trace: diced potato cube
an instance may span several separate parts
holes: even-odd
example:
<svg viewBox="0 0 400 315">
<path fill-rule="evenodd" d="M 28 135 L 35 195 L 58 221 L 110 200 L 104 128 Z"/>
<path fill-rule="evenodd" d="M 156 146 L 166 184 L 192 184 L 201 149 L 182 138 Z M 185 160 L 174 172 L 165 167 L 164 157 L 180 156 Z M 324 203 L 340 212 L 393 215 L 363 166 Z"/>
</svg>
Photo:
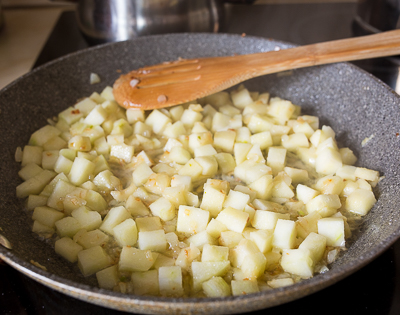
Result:
<svg viewBox="0 0 400 315">
<path fill-rule="evenodd" d="M 208 244 L 211 245 L 216 245 L 218 244 L 218 240 L 210 235 L 210 233 L 209 235 L 205 229 L 204 231 L 202 231 L 189 237 L 187 240 L 190 244 L 195 246 L 201 250 L 202 250 L 204 246 Z"/>
<path fill-rule="evenodd" d="M 318 191 L 307 186 L 302 184 L 298 184 L 296 188 L 296 196 L 298 200 L 304 202 L 302 203 L 306 204 L 309 202 L 319 194 L 319 192 Z"/>
<path fill-rule="evenodd" d="M 227 261 L 229 257 L 229 249 L 228 247 L 205 244 L 203 248 L 201 259 L 202 262 L 211 261 Z"/>
<path fill-rule="evenodd" d="M 78 256 L 79 252 L 83 250 L 82 246 L 81 246 L 74 242 L 71 238 L 67 237 L 63 237 L 55 242 L 55 252 L 72 263 L 78 261 Z"/>
<path fill-rule="evenodd" d="M 223 152 L 221 152 L 214 155 L 214 156 L 217 161 L 219 170 L 223 173 L 226 174 L 228 174 L 234 171 L 236 166 L 236 163 L 232 154 Z"/>
<path fill-rule="evenodd" d="M 169 156 L 169 158 L 170 160 L 179 164 L 185 165 L 192 157 L 192 156 L 189 151 L 184 148 L 180 146 L 174 146 L 171 150 Z"/>
<path fill-rule="evenodd" d="M 290 167 L 284 167 L 284 169 L 285 173 L 291 177 L 293 184 L 303 183 L 307 181 L 308 179 L 308 174 L 307 170 L 294 168 Z"/>
<path fill-rule="evenodd" d="M 165 267 L 161 267 L 158 269 L 159 291 L 162 296 L 179 296 L 183 295 L 183 290 L 182 271 L 180 266 L 169 266 Z"/>
<path fill-rule="evenodd" d="M 228 195 L 226 199 L 225 200 L 223 207 L 228 208 L 226 207 L 231 207 L 238 210 L 243 210 L 250 200 L 250 196 L 247 194 L 234 190 L 230 190 Z"/>
<path fill-rule="evenodd" d="M 130 195 L 127 200 L 125 205 L 126 209 L 130 212 L 132 216 L 145 216 L 149 214 L 150 212 L 148 208 L 144 205 L 140 198 Z"/>
<path fill-rule="evenodd" d="M 291 278 L 276 278 L 278 279 L 273 279 L 267 282 L 268 285 L 273 288 L 278 288 L 292 285 L 294 284 L 294 280 Z"/>
<path fill-rule="evenodd" d="M 57 230 L 58 236 L 63 237 L 67 236 L 71 238 L 81 229 L 81 226 L 79 222 L 76 218 L 70 217 L 65 217 L 55 222 L 55 226 Z"/>
<path fill-rule="evenodd" d="M 162 229 L 162 225 L 161 221 L 159 217 L 140 217 L 135 219 L 138 229 L 139 232 L 144 231 L 149 231 L 158 230 Z"/>
<path fill-rule="evenodd" d="M 82 184 L 89 179 L 93 172 L 95 168 L 95 164 L 93 162 L 81 157 L 76 157 L 74 161 L 69 174 L 69 178 L 72 184 L 78 186 Z"/>
<path fill-rule="evenodd" d="M 36 207 L 33 212 L 32 216 L 32 220 L 36 220 L 45 225 L 53 228 L 55 227 L 55 223 L 64 217 L 64 213 L 61 212 L 52 208 L 46 206 L 42 206 L 40 207 Z"/>
<path fill-rule="evenodd" d="M 110 209 L 108 213 L 104 219 L 103 222 L 100 227 L 101 230 L 109 234 L 113 235 L 113 229 L 119 224 L 127 219 L 131 218 L 131 214 L 130 213 L 125 207 L 121 206 L 117 206 Z"/>
<path fill-rule="evenodd" d="M 210 212 L 198 208 L 181 205 L 179 207 L 177 225 L 177 231 L 179 232 L 195 234 L 205 230 L 207 226 L 209 220 Z"/>
<path fill-rule="evenodd" d="M 319 153 L 317 155 L 315 162 L 316 171 L 319 173 L 326 175 L 334 174 L 342 165 L 341 154 L 336 150 L 328 147 L 324 149 Z"/>
<path fill-rule="evenodd" d="M 97 229 L 98 228 L 102 225 L 102 220 L 101 216 L 97 211 L 93 211 L 89 208 L 85 206 L 82 206 L 72 211 L 71 215 L 78 221 L 82 229 L 84 229 L 88 231 Z"/>
<path fill-rule="evenodd" d="M 287 249 L 283 250 L 281 262 L 281 265 L 284 271 L 294 274 L 306 279 L 312 277 L 313 273 L 313 259 L 312 261 L 310 250 L 306 249 Z"/>
<path fill-rule="evenodd" d="M 161 229 L 161 230 L 146 231 L 142 231 L 138 233 L 138 244 L 140 249 L 143 250 L 162 251 L 166 250 L 167 246 L 167 241 L 165 235 L 165 231 Z"/>
<path fill-rule="evenodd" d="M 113 234 L 119 246 L 123 247 L 124 246 L 132 246 L 136 244 L 138 237 L 138 232 L 136 224 L 134 220 L 130 218 L 129 218 L 117 225 L 113 228 Z"/>
<path fill-rule="evenodd" d="M 202 170 L 202 175 L 210 177 L 214 176 L 218 171 L 218 163 L 215 157 L 213 156 L 203 156 L 199 157 L 196 157 L 194 160 L 201 166 Z"/>
<path fill-rule="evenodd" d="M 242 233 L 247 223 L 249 218 L 249 214 L 240 210 L 235 209 L 231 207 L 228 207 L 221 211 L 218 215 L 216 219 L 222 223 L 230 230 L 238 233 Z"/>
<path fill-rule="evenodd" d="M 123 143 L 124 144 L 112 145 L 111 147 L 110 156 L 113 157 L 117 158 L 124 161 L 126 163 L 130 163 L 134 154 L 134 147 L 130 145 L 127 145 Z"/>
<path fill-rule="evenodd" d="M 296 222 L 296 227 L 298 236 L 304 239 L 312 232 L 318 233 L 317 221 L 323 217 L 316 211 L 315 211 L 303 217 L 299 217 L 297 221 Z"/>
<path fill-rule="evenodd" d="M 109 267 L 97 272 L 96 275 L 97 280 L 100 288 L 112 290 L 118 284 L 119 280 L 118 266 L 114 264 L 114 266 Z"/>
<path fill-rule="evenodd" d="M 340 217 L 332 217 L 328 218 L 323 218 L 317 221 L 318 227 L 318 233 L 326 237 L 326 242 L 327 246 L 343 247 L 345 244 L 344 219 Z"/>
<path fill-rule="evenodd" d="M 154 173 L 150 167 L 145 163 L 142 163 L 138 165 L 132 174 L 134 184 L 137 186 L 140 186 L 147 182 L 147 181 L 152 174 Z"/>
<path fill-rule="evenodd" d="M 231 283 L 232 295 L 245 295 L 259 292 L 258 284 L 256 280 L 232 280 Z"/>
<path fill-rule="evenodd" d="M 38 165 L 39 167 L 42 163 L 42 158 L 43 148 L 40 146 L 26 145 L 23 150 L 22 157 L 21 166 L 25 166 L 32 163 Z"/>
<path fill-rule="evenodd" d="M 365 168 L 359 167 L 357 167 L 355 171 L 354 175 L 358 178 L 364 179 L 368 181 L 378 181 L 379 179 L 379 172 Z"/>
<path fill-rule="evenodd" d="M 232 231 L 223 231 L 220 233 L 219 244 L 219 245 L 229 247 L 229 248 L 233 248 L 239 244 L 244 238 L 242 234 Z"/>
<path fill-rule="evenodd" d="M 230 287 L 225 280 L 221 277 L 214 277 L 209 280 L 202 283 L 202 287 L 203 291 L 207 297 L 224 297 L 229 296 L 231 292 L 231 288 Z"/>
<path fill-rule="evenodd" d="M 295 222 L 290 220 L 278 219 L 274 230 L 273 245 L 275 248 L 284 249 L 290 249 L 294 248 L 297 234 Z"/>
<path fill-rule="evenodd" d="M 322 258 L 324 254 L 326 247 L 326 237 L 322 235 L 312 232 L 311 232 L 300 245 L 298 249 L 306 249 L 310 250 L 310 257 L 312 258 L 314 265 L 318 263 Z"/>
<path fill-rule="evenodd" d="M 160 217 L 163 221 L 168 221 L 173 219 L 176 215 L 176 210 L 173 204 L 167 199 L 163 197 L 161 197 L 155 201 L 149 206 L 151 211 L 153 215 Z"/>
<path fill-rule="evenodd" d="M 191 180 L 194 181 L 197 179 L 199 179 L 202 174 L 203 171 L 201 166 L 196 160 L 192 159 L 191 159 L 179 170 L 178 174 L 184 176 L 189 176 L 193 179 Z"/>
<path fill-rule="evenodd" d="M 158 270 L 149 270 L 142 272 L 132 272 L 131 277 L 131 281 L 133 288 L 133 293 L 136 295 L 159 295 L 159 281 Z"/>
<path fill-rule="evenodd" d="M 146 117 L 145 123 L 150 126 L 152 127 L 154 133 L 159 134 L 164 130 L 167 125 L 167 124 L 171 122 L 171 119 L 160 111 L 158 110 L 153 110 L 147 118 Z"/>
<path fill-rule="evenodd" d="M 182 267 L 184 269 L 188 269 L 191 265 L 191 263 L 201 255 L 201 251 L 192 243 L 190 243 L 190 247 L 184 248 L 181 250 L 176 260 L 175 265 Z"/>
<path fill-rule="evenodd" d="M 259 250 L 263 253 L 264 253 L 268 252 L 272 250 L 273 232 L 272 230 L 257 230 L 253 232 L 250 232 L 250 240 L 252 240 L 257 246 Z"/>
<path fill-rule="evenodd" d="M 214 144 L 213 142 L 214 147 L 228 153 L 233 153 L 234 143 L 235 145 L 236 132 L 233 130 L 227 130 L 225 131 L 219 131 L 215 132 L 214 137 Z"/>
<path fill-rule="evenodd" d="M 100 246 L 97 246 L 82 250 L 78 254 L 78 266 L 84 276 L 89 276 L 98 272 L 99 271 L 108 267 L 111 265 L 111 258 L 105 253 L 104 249 Z"/>
<path fill-rule="evenodd" d="M 202 283 L 214 277 L 220 276 L 224 276 L 230 268 L 230 261 L 206 262 L 201 262 L 193 261 L 192 264 L 193 286 L 193 289 L 195 292 L 200 290 L 202 286 Z"/>
<path fill-rule="evenodd" d="M 227 228 L 224 224 L 214 218 L 213 217 L 207 226 L 206 230 L 208 234 L 215 238 L 219 238 L 222 232 L 227 230 Z"/>
<path fill-rule="evenodd" d="M 215 218 L 219 214 L 222 209 L 223 205 L 225 201 L 226 195 L 225 191 L 222 190 L 212 185 L 207 185 L 207 183 L 204 187 L 204 189 L 203 198 L 200 207 L 201 209 L 208 210 L 211 216 Z"/>
<path fill-rule="evenodd" d="M 346 200 L 345 204 L 345 208 L 350 211 L 357 214 L 361 215 L 365 215 L 369 212 L 376 202 L 376 199 L 372 191 L 363 189 L 355 189 L 354 191 L 349 194 Z"/>
<path fill-rule="evenodd" d="M 76 238 L 77 243 L 84 247 L 85 249 L 97 246 L 102 246 L 108 242 L 109 238 L 109 236 L 97 229 L 96 230 L 88 231 L 89 232 L 85 231 L 83 233 L 79 233 L 80 235 L 77 234 L 74 238 L 75 239 Z"/>
<path fill-rule="evenodd" d="M 253 218 L 251 223 L 254 228 L 262 230 L 271 230 L 275 229 L 278 219 L 283 219 L 288 220 L 290 216 L 289 214 L 286 214 L 269 211 L 263 210 L 256 210 Z"/>
<path fill-rule="evenodd" d="M 119 263 L 119 270 L 122 272 L 148 271 L 153 265 L 156 259 L 157 254 L 153 253 L 149 250 L 141 250 L 134 247 L 124 246 L 121 251 Z"/>
<path fill-rule="evenodd" d="M 210 156 L 217 154 L 217 152 L 212 144 L 205 144 L 205 145 L 198 147 L 197 146 L 194 150 L 194 155 L 195 157 Z"/>
<path fill-rule="evenodd" d="M 24 180 L 28 180 L 28 179 L 37 175 L 43 171 L 43 169 L 37 164 L 33 163 L 29 163 L 24 166 L 21 169 L 18 173 L 19 176 Z"/>
</svg>

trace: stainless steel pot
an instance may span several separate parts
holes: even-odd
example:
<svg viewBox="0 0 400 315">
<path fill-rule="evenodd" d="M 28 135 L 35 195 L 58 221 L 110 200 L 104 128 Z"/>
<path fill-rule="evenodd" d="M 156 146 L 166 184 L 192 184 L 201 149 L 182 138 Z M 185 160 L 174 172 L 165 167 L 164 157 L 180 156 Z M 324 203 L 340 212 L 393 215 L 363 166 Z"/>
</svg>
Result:
<svg viewBox="0 0 400 315">
<path fill-rule="evenodd" d="M 359 0 L 357 4 L 357 14 L 355 18 L 355 21 L 362 30 L 366 33 L 374 33 L 391 30 L 395 29 L 400 28 L 400 0 Z"/>
<path fill-rule="evenodd" d="M 78 24 L 81 31 L 90 44 L 95 44 L 125 40 L 145 35 L 187 32 L 218 32 L 224 22 L 224 2 L 251 4 L 255 0 L 136 0 L 79 0 L 76 9 Z"/>
</svg>

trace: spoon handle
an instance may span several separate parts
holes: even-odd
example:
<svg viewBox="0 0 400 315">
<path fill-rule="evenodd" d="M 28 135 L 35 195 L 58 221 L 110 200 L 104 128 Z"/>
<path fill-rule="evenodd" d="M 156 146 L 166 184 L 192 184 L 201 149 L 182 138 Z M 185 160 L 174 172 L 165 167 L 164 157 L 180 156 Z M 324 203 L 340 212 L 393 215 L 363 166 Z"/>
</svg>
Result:
<svg viewBox="0 0 400 315">
<path fill-rule="evenodd" d="M 248 55 L 243 55 L 243 66 L 251 67 L 256 73 L 252 72 L 254 76 L 258 76 L 298 68 L 340 62 L 374 58 L 379 57 L 392 56 L 400 53 L 400 29 L 367 36 L 357 37 L 326 42 L 302 46 L 294 48 L 264 53 L 259 53 Z"/>
</svg>

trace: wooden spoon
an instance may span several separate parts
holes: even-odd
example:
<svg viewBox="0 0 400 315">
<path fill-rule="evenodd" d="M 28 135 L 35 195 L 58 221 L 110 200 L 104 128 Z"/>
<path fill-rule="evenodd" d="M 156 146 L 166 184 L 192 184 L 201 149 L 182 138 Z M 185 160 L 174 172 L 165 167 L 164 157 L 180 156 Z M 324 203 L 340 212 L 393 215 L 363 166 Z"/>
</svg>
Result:
<svg viewBox="0 0 400 315">
<path fill-rule="evenodd" d="M 308 45 L 289 49 L 244 55 L 192 59 L 175 61 L 142 68 L 121 76 L 114 84 L 114 95 L 117 102 L 125 108 L 138 108 L 146 110 L 167 107 L 198 99 L 225 89 L 244 81 L 255 77 L 287 70 L 331 63 L 388 56 L 400 54 L 400 29 L 377 34 Z"/>
</svg>

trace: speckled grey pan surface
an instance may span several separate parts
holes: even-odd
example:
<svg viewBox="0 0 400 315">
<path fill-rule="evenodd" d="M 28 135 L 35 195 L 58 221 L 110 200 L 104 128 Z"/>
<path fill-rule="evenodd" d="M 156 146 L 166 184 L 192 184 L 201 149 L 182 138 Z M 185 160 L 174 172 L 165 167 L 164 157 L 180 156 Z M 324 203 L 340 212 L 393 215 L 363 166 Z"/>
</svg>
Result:
<svg viewBox="0 0 400 315">
<path fill-rule="evenodd" d="M 81 98 L 112 84 L 119 75 L 118 70 L 125 72 L 135 68 L 181 57 L 186 58 L 249 53 L 270 50 L 278 46 L 285 48 L 286 44 L 265 39 L 221 34 L 181 34 L 150 37 L 98 47 L 77 53 L 46 65 L 19 79 L 0 92 L 0 126 L 1 130 L 0 149 L 0 233 L 7 237 L 14 247 L 11 251 L 0 246 L 0 258 L 22 272 L 42 283 L 71 296 L 111 308 L 140 313 L 186 313 L 197 314 L 240 313 L 281 304 L 304 296 L 331 285 L 362 267 L 390 246 L 400 236 L 400 182 L 398 168 L 400 164 L 400 137 L 396 136 L 400 129 L 400 98 L 388 87 L 370 75 L 349 64 L 340 64 L 297 70 L 286 76 L 271 75 L 247 82 L 246 86 L 253 90 L 268 91 L 301 105 L 305 113 L 319 115 L 322 123 L 329 124 L 336 130 L 340 145 L 350 147 L 359 157 L 358 164 L 378 170 L 386 177 L 376 188 L 378 202 L 366 218 L 349 249 L 332 267 L 330 271 L 292 286 L 252 295 L 219 299 L 173 299 L 129 296 L 99 289 L 92 286 L 94 278 L 84 279 L 75 268 L 54 253 L 50 245 L 40 240 L 31 231 L 31 219 L 23 209 L 23 202 L 15 197 L 15 187 L 21 182 L 17 175 L 20 166 L 13 160 L 16 147 L 26 144 L 31 133 L 46 123 L 46 119 L 55 115 Z M 89 85 L 90 72 L 98 73 L 102 80 L 100 84 Z M 47 272 L 31 264 L 31 260 L 46 266 Z M 362 148 L 361 140 L 372 136 L 371 140 Z"/>
</svg>

